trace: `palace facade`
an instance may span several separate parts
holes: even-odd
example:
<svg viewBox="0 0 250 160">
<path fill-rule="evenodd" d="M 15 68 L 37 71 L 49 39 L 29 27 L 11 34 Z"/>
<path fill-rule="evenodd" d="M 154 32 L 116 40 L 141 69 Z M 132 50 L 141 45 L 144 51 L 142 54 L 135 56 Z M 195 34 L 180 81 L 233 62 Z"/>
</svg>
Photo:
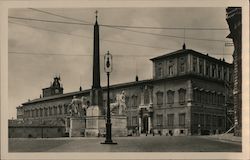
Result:
<svg viewBox="0 0 250 160">
<path fill-rule="evenodd" d="M 165 135 L 187 135 L 204 134 L 221 133 L 226 131 L 227 111 L 227 101 L 229 93 L 232 89 L 228 88 L 232 82 L 233 66 L 221 59 L 217 59 L 190 49 L 186 49 L 185 44 L 182 49 L 160 56 L 150 59 L 153 64 L 153 75 L 152 79 L 144 80 L 136 80 L 132 82 L 113 85 L 110 86 L 110 93 L 111 103 L 115 101 L 115 96 L 123 91 L 126 93 L 127 119 L 127 124 L 128 134 L 135 133 L 151 133 Z M 91 90 L 82 90 L 80 86 L 79 91 L 68 93 L 63 93 L 63 89 L 59 77 L 55 77 L 53 82 L 50 87 L 43 89 L 43 95 L 37 99 L 27 101 L 17 108 L 17 118 L 23 121 L 43 125 L 50 124 L 54 122 L 59 121 L 66 125 L 67 118 L 69 115 L 69 110 L 68 106 L 74 96 L 79 98 L 85 95 L 90 101 Z M 102 86 L 103 101 L 104 109 L 106 108 L 107 98 L 107 88 Z M 83 113 L 83 120 L 85 115 Z"/>
</svg>

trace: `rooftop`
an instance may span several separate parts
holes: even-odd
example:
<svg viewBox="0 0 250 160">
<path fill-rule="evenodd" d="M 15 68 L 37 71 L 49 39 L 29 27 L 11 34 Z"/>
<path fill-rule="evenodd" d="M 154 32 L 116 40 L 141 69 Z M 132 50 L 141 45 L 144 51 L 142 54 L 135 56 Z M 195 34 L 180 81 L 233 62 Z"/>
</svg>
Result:
<svg viewBox="0 0 250 160">
<path fill-rule="evenodd" d="M 223 60 L 219 59 L 209 56 L 209 54 L 204 54 L 194 50 L 190 49 L 182 48 L 184 49 L 182 49 L 172 52 L 158 56 L 150 59 L 152 61 L 158 60 L 160 59 L 169 58 L 175 56 L 179 56 L 187 54 L 191 54 L 201 57 L 208 59 L 212 61 L 216 61 L 216 62 L 225 64 L 226 65 L 231 65 L 230 63 L 226 62 Z"/>
<path fill-rule="evenodd" d="M 86 89 L 86 90 L 71 92 L 63 94 L 55 95 L 47 97 L 45 97 L 34 99 L 24 103 L 21 104 L 24 105 L 35 103 L 37 102 L 44 101 L 53 99 L 57 99 L 65 97 L 71 97 L 69 96 L 73 97 L 75 95 L 87 94 L 90 93 L 91 89 Z M 147 83 L 151 82 L 153 80 L 151 79 L 147 79 L 149 80 L 144 80 L 131 82 L 115 84 L 110 86 L 110 89 L 118 88 L 127 87 L 140 84 Z M 106 90 L 107 88 L 107 86 L 102 87 L 103 90 Z"/>
</svg>

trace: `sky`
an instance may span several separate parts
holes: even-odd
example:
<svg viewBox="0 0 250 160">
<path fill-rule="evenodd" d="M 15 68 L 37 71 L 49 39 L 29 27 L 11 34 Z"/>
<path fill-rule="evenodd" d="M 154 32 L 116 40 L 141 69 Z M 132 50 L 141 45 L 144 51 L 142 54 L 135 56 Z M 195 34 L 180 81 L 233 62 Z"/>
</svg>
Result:
<svg viewBox="0 0 250 160">
<path fill-rule="evenodd" d="M 102 87 L 106 85 L 106 76 L 103 67 L 103 55 L 109 51 L 113 56 L 113 70 L 111 74 L 110 81 L 111 85 L 121 83 L 134 81 L 137 74 L 140 80 L 148 79 L 152 78 L 152 62 L 148 59 L 161 55 L 169 53 L 173 51 L 181 49 L 184 41 L 187 49 L 192 49 L 216 58 L 224 58 L 228 62 L 232 62 L 233 47 L 229 46 L 225 47 L 225 41 L 232 41 L 226 37 L 229 33 L 228 26 L 226 22 L 226 15 L 225 8 L 74 8 L 70 9 L 54 8 L 38 8 L 34 9 L 24 8 L 22 9 L 9 9 L 8 43 L 9 47 L 8 62 L 9 118 L 16 117 L 16 107 L 30 99 L 39 98 L 43 88 L 49 87 L 55 75 L 60 75 L 64 89 L 64 93 L 78 91 L 80 86 L 84 89 L 90 89 L 92 84 L 92 66 L 93 44 L 93 25 L 89 25 L 95 23 L 95 11 L 98 10 L 98 23 L 104 25 L 112 25 L 113 27 L 100 26 L 100 60 L 101 82 Z M 37 19 L 41 20 L 71 22 L 69 23 L 57 23 L 19 19 L 22 18 Z M 218 28 L 223 30 L 196 30 L 198 28 Z M 118 26 L 136 26 L 140 28 L 123 28 Z M 72 22 L 77 23 L 84 23 L 88 25 L 72 24 Z M 196 28 L 193 30 L 179 28 Z M 155 27 L 150 29 L 144 27 Z M 67 19 L 62 17 L 71 17 Z M 176 28 L 174 29 L 165 29 L 167 28 Z M 199 40 L 201 39 L 210 39 L 208 40 Z"/>
</svg>

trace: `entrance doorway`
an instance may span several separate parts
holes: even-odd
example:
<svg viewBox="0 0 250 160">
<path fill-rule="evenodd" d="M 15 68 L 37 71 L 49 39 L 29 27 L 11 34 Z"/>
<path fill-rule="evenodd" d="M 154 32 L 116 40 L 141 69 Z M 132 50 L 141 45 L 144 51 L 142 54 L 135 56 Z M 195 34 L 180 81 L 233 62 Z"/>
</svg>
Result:
<svg viewBox="0 0 250 160">
<path fill-rule="evenodd" d="M 147 133 L 148 129 L 148 116 L 144 116 L 146 117 L 143 117 L 142 128 L 142 133 Z"/>
</svg>

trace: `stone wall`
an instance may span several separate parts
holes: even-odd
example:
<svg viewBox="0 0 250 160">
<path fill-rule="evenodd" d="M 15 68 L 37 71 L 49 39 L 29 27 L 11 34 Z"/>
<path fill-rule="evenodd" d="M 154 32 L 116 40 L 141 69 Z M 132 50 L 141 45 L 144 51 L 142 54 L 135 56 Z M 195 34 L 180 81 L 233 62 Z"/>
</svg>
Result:
<svg viewBox="0 0 250 160">
<path fill-rule="evenodd" d="M 65 136 L 65 128 L 61 126 L 54 126 L 56 127 L 48 126 L 14 126 L 9 126 L 9 131 L 8 129 L 9 134 L 9 138 L 50 138 L 61 137 Z"/>
</svg>

